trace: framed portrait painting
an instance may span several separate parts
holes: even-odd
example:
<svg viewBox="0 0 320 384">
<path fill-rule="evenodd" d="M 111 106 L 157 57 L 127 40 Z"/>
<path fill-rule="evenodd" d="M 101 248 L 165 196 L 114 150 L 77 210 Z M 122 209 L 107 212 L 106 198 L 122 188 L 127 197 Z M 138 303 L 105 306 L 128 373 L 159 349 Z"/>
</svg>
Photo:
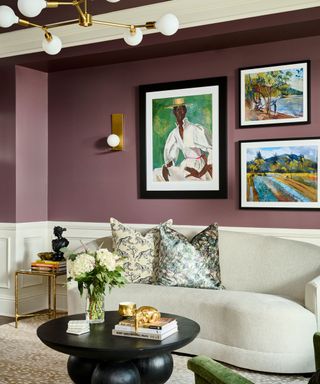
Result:
<svg viewBox="0 0 320 384">
<path fill-rule="evenodd" d="M 320 143 L 320 138 L 301 138 L 299 139 L 285 139 L 258 141 L 244 141 L 240 142 L 240 160 L 241 208 L 279 208 L 302 209 L 320 209 L 319 163 Z"/>
<path fill-rule="evenodd" d="M 240 127 L 245 128 L 267 126 L 297 124 L 305 124 L 310 123 L 310 61 L 300 62 L 239 69 L 239 74 L 240 106 L 239 110 L 240 120 Z"/>
<path fill-rule="evenodd" d="M 226 77 L 210 78 L 140 86 L 140 195 L 143 198 L 227 198 L 227 182 L 226 173 L 227 169 L 226 132 Z"/>
</svg>

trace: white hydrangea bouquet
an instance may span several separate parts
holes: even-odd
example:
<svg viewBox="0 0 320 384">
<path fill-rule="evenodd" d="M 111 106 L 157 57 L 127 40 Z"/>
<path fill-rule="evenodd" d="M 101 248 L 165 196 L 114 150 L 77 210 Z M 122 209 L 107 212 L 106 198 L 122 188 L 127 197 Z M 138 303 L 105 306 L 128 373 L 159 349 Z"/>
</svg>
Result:
<svg viewBox="0 0 320 384">
<path fill-rule="evenodd" d="M 123 275 L 124 272 L 121 259 L 107 249 L 100 248 L 94 251 L 90 251 L 86 249 L 80 253 L 70 253 L 66 255 L 67 260 L 68 282 L 73 280 L 77 282 L 79 291 L 82 297 L 85 288 L 87 292 L 86 313 L 87 320 L 92 323 L 104 322 L 104 298 L 106 287 L 108 287 L 110 292 L 112 288 L 116 286 L 120 287 L 124 285 L 126 281 Z"/>
</svg>

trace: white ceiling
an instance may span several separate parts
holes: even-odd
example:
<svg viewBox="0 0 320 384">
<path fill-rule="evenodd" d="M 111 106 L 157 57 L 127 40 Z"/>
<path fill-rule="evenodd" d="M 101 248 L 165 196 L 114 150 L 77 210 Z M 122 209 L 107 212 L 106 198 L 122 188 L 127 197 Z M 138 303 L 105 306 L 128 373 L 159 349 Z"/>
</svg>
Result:
<svg viewBox="0 0 320 384">
<path fill-rule="evenodd" d="M 125 23 L 131 23 L 138 24 L 147 21 L 157 20 L 163 14 L 169 12 L 176 14 L 180 22 L 181 28 L 185 28 L 211 24 L 245 18 L 259 16 L 320 6 L 320 0 L 207 0 L 172 0 L 170 1 L 100 15 L 95 17 L 97 19 Z M 122 38 L 123 30 L 115 28 L 99 26 L 93 26 L 89 28 L 82 28 L 76 25 L 61 27 L 55 28 L 53 33 L 58 35 L 62 40 L 64 47 L 68 47 L 117 39 Z M 0 34 L 0 57 L 6 57 L 42 51 L 41 43 L 43 36 L 43 32 L 36 28 L 26 28 L 25 30 L 21 30 Z M 145 33 L 157 33 L 154 31 L 150 30 Z"/>
</svg>

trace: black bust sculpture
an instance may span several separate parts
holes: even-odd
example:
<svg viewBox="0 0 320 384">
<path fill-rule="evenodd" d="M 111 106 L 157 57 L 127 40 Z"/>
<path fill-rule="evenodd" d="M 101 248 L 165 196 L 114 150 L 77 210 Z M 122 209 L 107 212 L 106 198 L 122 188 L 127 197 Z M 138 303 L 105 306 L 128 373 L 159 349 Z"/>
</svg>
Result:
<svg viewBox="0 0 320 384">
<path fill-rule="evenodd" d="M 66 238 L 62 237 L 63 230 L 64 231 L 66 231 L 66 228 L 63 228 L 59 226 L 55 226 L 57 227 L 54 227 L 54 234 L 57 238 L 52 240 L 52 248 L 54 252 L 53 258 L 51 258 L 55 261 L 59 261 L 64 260 L 64 256 L 63 252 L 60 251 L 60 249 L 68 246 L 69 242 Z"/>
</svg>

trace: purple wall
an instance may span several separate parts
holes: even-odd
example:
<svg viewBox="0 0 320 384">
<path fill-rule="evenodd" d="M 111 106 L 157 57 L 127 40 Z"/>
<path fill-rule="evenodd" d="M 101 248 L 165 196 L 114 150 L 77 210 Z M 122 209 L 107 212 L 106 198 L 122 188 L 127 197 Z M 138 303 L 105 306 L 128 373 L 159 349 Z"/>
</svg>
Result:
<svg viewBox="0 0 320 384">
<path fill-rule="evenodd" d="M 0 172 L 1 176 L 0 189 L 0 222 L 15 222 L 15 93 L 14 89 L 15 79 L 15 68 L 11 66 L 1 66 L 0 69 L 1 89 L 0 96 Z"/>
<path fill-rule="evenodd" d="M 48 87 L 48 75 L 45 73 L 17 66 L 16 69 L 16 222 L 38 221 L 47 220 L 48 196 Z"/>
<path fill-rule="evenodd" d="M 239 210 L 238 140 L 264 139 L 319 136 L 320 116 L 319 102 L 320 52 L 314 48 L 320 45 L 320 36 L 301 39 L 204 52 L 178 56 L 60 72 L 49 74 L 49 220 L 58 220 L 106 222 L 113 216 L 125 222 L 156 223 L 172 217 L 177 224 L 208 224 L 215 221 L 224 226 L 247 226 L 301 228 L 319 228 L 320 211 Z M 138 85 L 219 76 L 228 76 L 228 170 L 229 198 L 224 200 L 146 200 L 138 198 L 139 162 Z M 238 97 L 237 68 L 242 67 L 295 61 L 311 59 L 312 96 L 312 124 L 308 125 L 244 129 L 238 129 L 237 112 Z M 103 149 L 104 138 L 110 133 L 110 117 L 111 113 L 125 113 L 125 151 L 117 153 L 109 153 Z"/>
</svg>

